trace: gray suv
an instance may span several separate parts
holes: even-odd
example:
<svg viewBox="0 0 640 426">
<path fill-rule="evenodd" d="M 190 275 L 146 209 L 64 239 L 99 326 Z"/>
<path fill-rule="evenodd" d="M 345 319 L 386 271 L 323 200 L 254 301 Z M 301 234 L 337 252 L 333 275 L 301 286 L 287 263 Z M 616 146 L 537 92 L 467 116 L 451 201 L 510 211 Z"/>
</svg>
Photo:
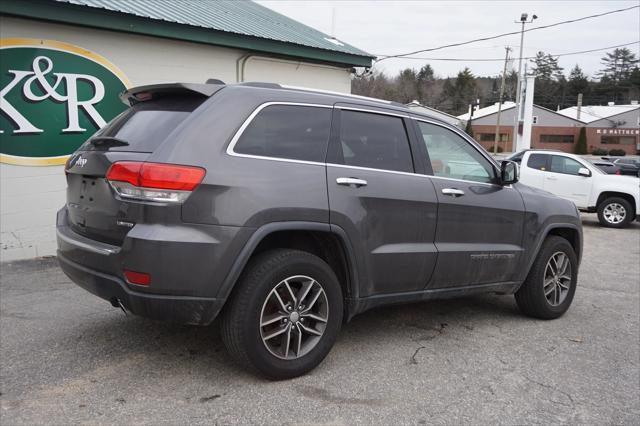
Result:
<svg viewBox="0 0 640 426">
<path fill-rule="evenodd" d="M 517 183 L 517 166 L 512 162 L 496 163 L 479 145 L 455 127 L 387 101 L 262 83 L 240 84 L 175 84 L 138 87 L 123 93 L 122 98 L 130 107 L 78 148 L 65 167 L 68 184 L 67 202 L 57 215 L 58 258 L 63 271 L 79 286 L 135 315 L 190 324 L 207 325 L 220 315 L 223 340 L 234 359 L 271 379 L 299 376 L 317 366 L 329 352 L 343 323 L 360 313 L 377 306 L 481 293 L 513 294 L 523 313 L 542 319 L 558 318 L 569 308 L 575 292 L 582 246 L 581 222 L 575 205 L 545 192 Z"/>
</svg>

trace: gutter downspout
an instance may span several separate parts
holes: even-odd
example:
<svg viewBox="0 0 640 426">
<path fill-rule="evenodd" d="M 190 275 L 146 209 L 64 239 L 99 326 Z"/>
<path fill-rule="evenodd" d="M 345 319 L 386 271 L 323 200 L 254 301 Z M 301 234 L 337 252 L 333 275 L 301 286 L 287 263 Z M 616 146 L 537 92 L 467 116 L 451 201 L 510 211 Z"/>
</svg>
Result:
<svg viewBox="0 0 640 426">
<path fill-rule="evenodd" d="M 239 83 L 244 82 L 246 64 L 248 60 L 257 55 L 251 54 L 246 54 L 242 56 L 236 61 L 236 82 Z"/>
</svg>

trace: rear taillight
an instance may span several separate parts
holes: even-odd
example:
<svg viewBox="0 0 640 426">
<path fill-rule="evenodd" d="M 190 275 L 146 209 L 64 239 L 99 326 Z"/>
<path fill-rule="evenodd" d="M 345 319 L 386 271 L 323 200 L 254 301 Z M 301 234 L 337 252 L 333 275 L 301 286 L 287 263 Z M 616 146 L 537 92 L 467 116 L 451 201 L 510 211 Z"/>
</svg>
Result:
<svg viewBox="0 0 640 426">
<path fill-rule="evenodd" d="M 206 173 L 204 168 L 169 164 L 126 161 L 121 161 L 112 164 L 107 173 L 106 178 L 120 197 L 148 201 L 178 203 L 185 201 L 192 191 L 200 184 Z"/>
</svg>

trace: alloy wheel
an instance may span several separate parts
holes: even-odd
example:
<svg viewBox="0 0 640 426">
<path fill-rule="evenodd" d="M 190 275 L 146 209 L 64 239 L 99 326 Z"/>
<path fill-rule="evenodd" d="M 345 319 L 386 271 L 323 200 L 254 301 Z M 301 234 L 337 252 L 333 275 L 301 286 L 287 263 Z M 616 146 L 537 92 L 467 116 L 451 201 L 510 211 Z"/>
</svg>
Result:
<svg viewBox="0 0 640 426">
<path fill-rule="evenodd" d="M 603 215 L 605 219 L 608 223 L 616 225 L 623 222 L 626 216 L 626 211 L 625 207 L 618 203 L 613 202 L 609 204 L 604 207 L 603 211 Z"/>
<path fill-rule="evenodd" d="M 278 358 L 288 360 L 300 358 L 308 353 L 318 344 L 324 333 L 328 321 L 329 309 L 328 299 L 321 284 L 313 278 L 301 275 L 286 278 L 277 284 L 268 295 L 263 305 L 260 317 L 260 332 L 263 343 L 269 352 Z"/>
<path fill-rule="evenodd" d="M 571 264 L 569 258 L 564 252 L 558 251 L 551 256 L 546 266 L 544 276 L 544 293 L 548 303 L 552 306 L 559 306 L 566 298 L 570 288 L 572 279 L 572 275 Z"/>
</svg>

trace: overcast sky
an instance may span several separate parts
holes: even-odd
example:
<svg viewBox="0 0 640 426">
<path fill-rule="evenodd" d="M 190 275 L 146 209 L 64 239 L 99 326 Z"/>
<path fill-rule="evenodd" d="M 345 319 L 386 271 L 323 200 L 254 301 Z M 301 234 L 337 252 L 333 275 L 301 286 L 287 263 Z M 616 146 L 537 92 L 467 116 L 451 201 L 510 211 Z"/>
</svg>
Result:
<svg viewBox="0 0 640 426">
<path fill-rule="evenodd" d="M 518 30 L 521 26 L 515 22 L 524 11 L 539 18 L 527 27 L 549 24 L 640 4 L 640 0 L 619 1 L 422 1 L 275 1 L 257 1 L 274 10 L 328 34 L 332 33 L 332 17 L 334 8 L 336 19 L 334 36 L 374 55 L 398 54 Z M 640 9 L 631 10 L 593 19 L 525 33 L 524 57 L 533 56 L 539 51 L 555 54 L 587 50 L 640 41 Z M 429 60 L 389 59 L 375 66 L 389 74 L 396 74 L 398 70 L 408 67 L 419 68 L 429 62 L 439 76 L 453 76 L 466 65 L 477 75 L 499 75 L 502 70 L 503 62 L 448 62 Z M 506 45 L 515 48 L 512 58 L 518 56 L 519 34 L 493 40 L 416 55 L 431 58 L 504 58 Z M 577 63 L 591 76 L 601 68 L 600 59 L 605 52 L 596 52 L 572 56 L 561 57 L 559 61 L 566 73 Z M 628 47 L 640 57 L 640 45 L 636 43 Z"/>
</svg>

